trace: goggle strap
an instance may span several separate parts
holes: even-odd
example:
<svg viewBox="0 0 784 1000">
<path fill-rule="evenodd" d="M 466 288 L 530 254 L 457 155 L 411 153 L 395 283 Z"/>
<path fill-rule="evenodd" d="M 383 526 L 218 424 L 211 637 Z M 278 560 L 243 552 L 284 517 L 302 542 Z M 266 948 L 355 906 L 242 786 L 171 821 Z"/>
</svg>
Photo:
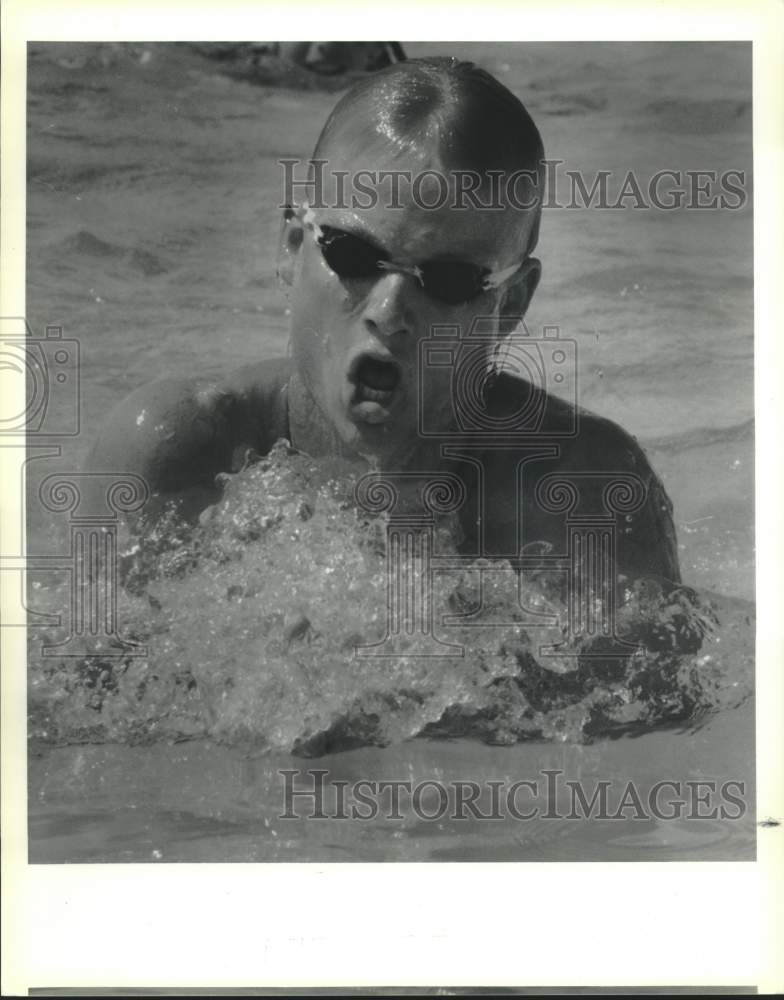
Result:
<svg viewBox="0 0 784 1000">
<path fill-rule="evenodd" d="M 323 231 L 316 220 L 313 211 L 307 202 L 303 202 L 301 210 L 301 216 L 303 225 L 311 229 L 318 241 L 324 238 Z"/>
<path fill-rule="evenodd" d="M 490 273 L 484 277 L 482 284 L 484 289 L 494 288 L 498 287 L 514 275 L 520 268 L 524 261 L 522 261 L 509 266 L 509 267 Z"/>
</svg>

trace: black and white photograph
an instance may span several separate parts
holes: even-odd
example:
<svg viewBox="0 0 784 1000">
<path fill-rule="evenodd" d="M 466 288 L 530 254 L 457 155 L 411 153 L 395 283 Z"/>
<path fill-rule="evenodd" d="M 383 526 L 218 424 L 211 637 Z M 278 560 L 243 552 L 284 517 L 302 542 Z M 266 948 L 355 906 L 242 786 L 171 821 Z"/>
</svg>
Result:
<svg viewBox="0 0 784 1000">
<path fill-rule="evenodd" d="M 29 44 L 28 50 L 27 303 L 32 375 L 50 379 L 28 450 L 29 611 L 50 620 L 29 630 L 30 858 L 38 862 L 203 861 L 733 860 L 754 858 L 754 473 L 751 45 L 740 43 L 338 43 Z"/>
<path fill-rule="evenodd" d="M 753 43 L 706 36 L 704 40 L 508 41 L 26 40 L 25 310 L 2 315 L 3 378 L 25 376 L 24 409 L 4 407 L 2 447 L 23 478 L 21 550 L 3 553 L 7 634 L 26 635 L 27 859 L 31 866 L 310 863 L 541 863 L 752 862 L 780 817 L 758 815 L 755 475 L 755 251 L 754 162 Z"/>
</svg>

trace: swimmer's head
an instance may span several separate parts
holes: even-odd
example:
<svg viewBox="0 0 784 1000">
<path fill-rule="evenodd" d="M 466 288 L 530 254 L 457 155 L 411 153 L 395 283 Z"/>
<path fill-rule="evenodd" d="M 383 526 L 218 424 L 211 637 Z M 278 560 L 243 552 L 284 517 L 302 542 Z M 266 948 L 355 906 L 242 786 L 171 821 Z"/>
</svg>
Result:
<svg viewBox="0 0 784 1000">
<path fill-rule="evenodd" d="M 297 370 L 322 415 L 350 447 L 363 454 L 401 457 L 415 447 L 419 422 L 419 344 L 437 325 L 452 324 L 468 335 L 477 317 L 495 321 L 499 334 L 508 332 L 523 316 L 540 277 L 540 262 L 531 256 L 538 237 L 544 152 L 538 130 L 520 101 L 485 70 L 454 59 L 422 59 L 397 64 L 356 84 L 340 101 L 324 126 L 313 155 L 326 181 L 320 198 L 308 209 L 303 206 L 284 229 L 281 273 L 292 285 L 292 352 Z M 426 393 L 427 423 L 448 422 L 452 412 L 446 384 L 438 392 Z"/>
<path fill-rule="evenodd" d="M 492 75 L 472 63 L 450 58 L 431 58 L 398 63 L 358 83 L 347 92 L 330 115 L 320 135 L 313 154 L 313 161 L 327 160 L 325 197 L 329 197 L 330 163 L 337 152 L 341 160 L 356 163 L 355 172 L 379 160 L 398 163 L 398 170 L 410 170 L 415 177 L 428 169 L 441 172 L 448 181 L 455 172 L 475 176 L 481 186 L 470 190 L 470 176 L 463 179 L 464 190 L 450 200 L 451 205 L 492 204 L 516 212 L 530 253 L 537 242 L 544 178 L 544 151 L 539 131 L 522 103 Z M 434 190 L 431 198 L 424 191 L 422 201 L 436 202 Z"/>
</svg>

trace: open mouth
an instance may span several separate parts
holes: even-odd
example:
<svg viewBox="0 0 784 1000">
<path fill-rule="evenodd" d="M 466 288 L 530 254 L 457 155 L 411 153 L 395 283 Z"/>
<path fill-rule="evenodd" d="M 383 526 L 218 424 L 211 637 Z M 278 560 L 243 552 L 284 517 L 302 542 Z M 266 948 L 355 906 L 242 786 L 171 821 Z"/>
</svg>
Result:
<svg viewBox="0 0 784 1000">
<path fill-rule="evenodd" d="M 356 409 L 359 415 L 374 422 L 388 415 L 388 409 L 394 398 L 401 381 L 401 370 L 398 364 L 390 358 L 381 357 L 368 353 L 363 353 L 355 359 L 349 372 L 349 380 L 355 387 L 352 400 L 352 407 Z"/>
</svg>

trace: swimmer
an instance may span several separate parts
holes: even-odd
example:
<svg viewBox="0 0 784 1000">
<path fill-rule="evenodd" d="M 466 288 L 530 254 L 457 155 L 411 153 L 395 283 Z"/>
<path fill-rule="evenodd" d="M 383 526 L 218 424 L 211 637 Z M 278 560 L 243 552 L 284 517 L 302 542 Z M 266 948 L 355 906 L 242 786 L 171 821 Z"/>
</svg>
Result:
<svg viewBox="0 0 784 1000">
<path fill-rule="evenodd" d="M 543 149 L 538 130 L 520 101 L 486 71 L 456 59 L 434 58 L 401 62 L 359 82 L 344 95 L 325 124 L 312 159 L 325 161 L 331 176 L 353 177 L 359 169 L 375 172 L 377 196 L 370 207 L 327 196 L 286 209 L 280 235 L 279 274 L 290 295 L 290 357 L 261 361 L 221 379 L 168 378 L 140 387 L 112 412 L 88 459 L 92 470 L 134 472 L 144 477 L 159 499 L 176 499 L 193 512 L 216 500 L 215 476 L 241 468 L 249 449 L 264 455 L 280 437 L 314 457 L 340 457 L 381 471 L 427 473 L 445 469 L 464 481 L 466 498 L 460 510 L 465 553 L 489 557 L 513 557 L 534 543 L 564 553 L 568 544 L 565 514 L 544 503 L 537 486 L 554 473 L 571 477 L 581 493 L 579 514 L 600 515 L 608 477 L 629 472 L 643 484 L 643 503 L 618 520 L 615 565 L 624 576 L 657 576 L 678 583 L 679 571 L 671 504 L 638 443 L 618 426 L 548 392 L 549 383 L 534 384 L 511 348 L 542 274 L 535 252 L 540 223 Z M 454 376 L 459 350 L 425 365 L 421 346 L 447 327 L 469 338 L 479 316 L 486 362 L 477 368 L 478 396 L 490 421 L 486 428 L 467 426 Z M 433 181 L 418 192 L 402 183 L 393 202 L 383 172 L 403 169 Z M 537 197 L 527 198 L 521 186 L 515 200 L 500 183 L 501 205 L 487 193 L 495 181 L 519 171 Z M 528 432 L 510 441 L 507 416 L 524 412 L 537 415 Z M 480 180 L 474 196 L 455 202 L 468 171 Z M 448 185 L 449 197 L 440 204 L 437 174 Z"/>
</svg>

